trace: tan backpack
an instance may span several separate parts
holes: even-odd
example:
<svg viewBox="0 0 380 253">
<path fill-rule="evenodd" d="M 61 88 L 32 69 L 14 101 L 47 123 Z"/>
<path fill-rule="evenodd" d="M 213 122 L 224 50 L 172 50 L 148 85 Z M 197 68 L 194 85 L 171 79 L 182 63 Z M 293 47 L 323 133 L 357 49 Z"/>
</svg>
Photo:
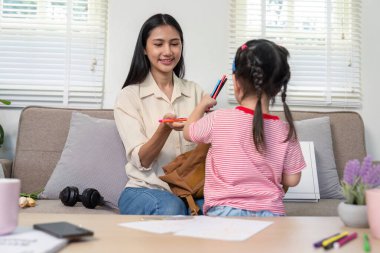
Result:
<svg viewBox="0 0 380 253">
<path fill-rule="evenodd" d="M 203 191 L 205 176 L 205 161 L 210 144 L 198 144 L 196 148 L 180 155 L 173 161 L 163 167 L 165 175 L 159 177 L 160 179 L 168 183 L 173 193 L 179 197 L 186 199 L 187 202 L 191 211 L 191 215 L 197 215 L 200 209 L 193 199 L 203 198 Z"/>
</svg>

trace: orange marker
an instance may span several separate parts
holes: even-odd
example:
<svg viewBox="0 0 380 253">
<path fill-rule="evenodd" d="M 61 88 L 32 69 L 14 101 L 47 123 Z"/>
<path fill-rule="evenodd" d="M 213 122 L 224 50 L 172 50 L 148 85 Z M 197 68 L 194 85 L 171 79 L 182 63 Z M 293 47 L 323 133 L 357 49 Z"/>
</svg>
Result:
<svg viewBox="0 0 380 253">
<path fill-rule="evenodd" d="M 159 122 L 162 123 L 169 123 L 178 122 L 182 122 L 187 121 L 187 118 L 163 118 L 165 119 L 160 119 Z"/>
</svg>

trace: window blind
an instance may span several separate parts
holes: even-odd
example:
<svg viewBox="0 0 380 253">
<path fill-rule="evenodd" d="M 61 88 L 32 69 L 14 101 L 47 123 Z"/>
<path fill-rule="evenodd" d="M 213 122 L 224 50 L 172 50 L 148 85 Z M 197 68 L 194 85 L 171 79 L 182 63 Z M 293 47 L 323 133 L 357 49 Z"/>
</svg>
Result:
<svg viewBox="0 0 380 253">
<path fill-rule="evenodd" d="M 360 44 L 361 0 L 230 0 L 230 37 L 229 46 L 230 63 L 235 57 L 236 49 L 248 40 L 262 38 L 266 38 L 286 47 L 290 53 L 290 62 L 292 76 L 288 85 L 287 100 L 290 105 L 305 106 L 340 107 L 356 108 L 361 106 L 360 71 Z M 232 83 L 230 82 L 228 93 L 229 102 L 236 103 L 233 93 Z M 282 99 L 276 99 L 279 103 Z"/>
<path fill-rule="evenodd" d="M 30 105 L 101 108 L 103 97 L 105 47 L 107 24 L 107 0 L 1 0 L 0 5 L 0 98 L 12 101 L 12 106 L 19 107 Z"/>
</svg>

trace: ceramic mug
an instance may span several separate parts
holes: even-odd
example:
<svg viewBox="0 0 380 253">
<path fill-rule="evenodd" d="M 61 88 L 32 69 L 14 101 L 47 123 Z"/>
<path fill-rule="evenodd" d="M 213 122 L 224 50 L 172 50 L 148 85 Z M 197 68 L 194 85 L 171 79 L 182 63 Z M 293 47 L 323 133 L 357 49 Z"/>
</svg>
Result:
<svg viewBox="0 0 380 253">
<path fill-rule="evenodd" d="M 0 181 L 0 235 L 8 234 L 14 231 L 18 224 L 18 219 L 19 207 L 18 202 L 20 191 L 21 184 L 19 179 L 1 178 Z"/>
<path fill-rule="evenodd" d="M 380 188 L 375 188 L 377 189 L 372 189 L 366 190 L 366 200 L 367 204 L 368 220 L 372 236 L 378 239 L 380 239 L 380 218 L 379 214 L 380 208 Z"/>
</svg>

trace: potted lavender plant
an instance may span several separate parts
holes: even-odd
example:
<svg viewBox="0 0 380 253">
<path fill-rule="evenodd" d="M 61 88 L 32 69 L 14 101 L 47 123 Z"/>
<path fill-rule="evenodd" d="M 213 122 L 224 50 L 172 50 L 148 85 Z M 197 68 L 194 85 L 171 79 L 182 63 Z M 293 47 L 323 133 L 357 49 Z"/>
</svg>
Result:
<svg viewBox="0 0 380 253">
<path fill-rule="evenodd" d="M 368 189 L 375 188 L 380 186 L 380 165 L 374 165 L 371 156 L 366 156 L 361 164 L 359 160 L 351 160 L 347 162 L 344 171 L 343 179 L 341 183 L 343 194 L 345 197 L 345 201 L 340 203 L 338 207 L 338 212 L 340 217 L 345 225 L 351 227 L 368 227 L 367 211 L 365 195 L 365 191 Z"/>
</svg>

